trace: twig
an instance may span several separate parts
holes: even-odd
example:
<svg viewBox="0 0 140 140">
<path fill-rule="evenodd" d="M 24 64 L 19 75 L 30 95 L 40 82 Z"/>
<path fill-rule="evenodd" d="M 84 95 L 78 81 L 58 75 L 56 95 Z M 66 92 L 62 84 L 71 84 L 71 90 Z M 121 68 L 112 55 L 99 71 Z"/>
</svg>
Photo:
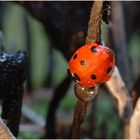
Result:
<svg viewBox="0 0 140 140">
<path fill-rule="evenodd" d="M 86 43 L 92 42 L 93 40 L 97 42 L 100 42 L 101 38 L 101 28 L 100 28 L 102 17 L 103 5 L 103 1 L 95 1 L 92 7 L 91 11 L 90 20 L 89 22 L 87 35 L 86 39 Z"/>
<path fill-rule="evenodd" d="M 28 70 L 27 75 L 28 73 L 27 78 L 28 76 L 27 83 L 27 87 L 28 93 L 32 93 L 31 92 L 33 88 L 32 86 L 33 86 L 31 78 L 32 73 L 31 75 L 32 68 L 31 65 L 31 56 L 32 58 L 31 54 L 32 46 L 31 36 L 31 32 L 29 20 L 27 13 L 26 9 L 25 11 L 24 9 L 22 13 L 23 19 L 24 22 L 23 22 L 25 34 L 25 38 L 26 46 L 28 54 L 28 59 L 29 57 L 28 62 Z"/>
<path fill-rule="evenodd" d="M 90 18 L 89 22 L 87 35 L 85 43 L 88 43 L 93 41 L 93 40 L 97 42 L 100 42 L 101 40 L 101 26 L 100 28 L 101 24 L 102 17 L 103 5 L 103 1 L 95 1 L 92 7 Z M 73 122 L 72 127 L 72 138 L 79 138 L 80 136 L 80 128 L 82 121 L 83 123 L 84 116 L 86 112 L 87 102 L 85 101 L 81 101 L 79 98 L 78 100 L 75 107 L 74 114 Z M 78 90 L 78 86 L 75 85 L 76 90 L 75 91 L 76 96 L 80 90 Z"/>
<path fill-rule="evenodd" d="M 35 112 L 29 107 L 27 105 L 23 104 L 22 109 L 22 115 L 23 115 L 30 120 L 35 124 L 41 127 L 44 127 L 45 125 L 45 120 Z"/>
<path fill-rule="evenodd" d="M 130 62 L 129 60 L 128 53 L 126 38 L 125 31 L 123 11 L 122 3 L 120 1 L 116 1 L 111 3 L 112 9 L 111 17 L 112 17 L 111 35 L 112 41 L 112 45 L 115 51 L 117 57 L 116 57 L 118 68 L 119 66 L 120 74 L 116 68 L 114 72 L 116 76 L 116 78 L 114 77 L 112 75 L 111 81 L 110 79 L 109 84 L 107 84 L 113 95 L 117 98 L 118 104 L 118 108 L 120 117 L 121 117 L 124 124 L 125 134 L 125 138 L 128 138 L 129 136 L 129 121 L 132 114 L 132 102 L 130 97 L 129 92 L 132 87 L 132 78 Z M 114 78 L 114 82 L 113 83 L 113 78 Z M 119 43 L 118 41 L 119 39 Z M 120 75 L 121 73 L 121 77 Z M 112 81 L 112 85 L 111 83 Z"/>
<path fill-rule="evenodd" d="M 136 106 L 134 110 L 133 114 L 130 120 L 130 124 L 129 131 L 130 137 L 128 138 L 133 139 L 140 139 L 140 98 L 139 98 L 136 104 Z"/>
<path fill-rule="evenodd" d="M 132 112 L 132 104 L 131 99 L 129 95 L 128 89 L 126 88 L 125 84 L 122 79 L 119 72 L 117 67 L 115 67 L 114 71 L 111 78 L 107 83 L 106 81 L 106 84 L 113 95 L 117 100 L 118 102 L 118 109 L 120 117 L 126 122 L 130 119 Z"/>
<path fill-rule="evenodd" d="M 72 136 L 73 140 L 75 138 L 80 138 L 80 128 L 81 124 L 83 121 L 83 119 L 85 115 L 87 106 L 87 102 L 86 102 L 79 100 L 78 100 L 75 106 L 74 113 L 73 123 L 72 128 Z"/>
<path fill-rule="evenodd" d="M 133 106 L 133 108 L 135 108 L 137 101 L 140 96 L 140 85 L 139 87 L 140 81 L 140 76 L 139 76 L 136 81 L 130 93 L 132 98 Z"/>
<path fill-rule="evenodd" d="M 0 139 L 16 139 L 12 134 L 4 123 L 0 117 Z"/>
<path fill-rule="evenodd" d="M 57 110 L 57 106 L 59 105 L 61 99 L 66 95 L 66 91 L 67 91 L 71 82 L 70 77 L 67 76 L 56 88 L 54 92 L 54 94 L 52 98 L 48 112 L 48 114 L 46 120 L 47 124 L 46 122 L 45 128 L 48 140 L 50 138 L 56 138 L 56 131 L 55 126 L 56 128 L 56 122 L 55 120 L 56 116 L 54 112 Z"/>
</svg>

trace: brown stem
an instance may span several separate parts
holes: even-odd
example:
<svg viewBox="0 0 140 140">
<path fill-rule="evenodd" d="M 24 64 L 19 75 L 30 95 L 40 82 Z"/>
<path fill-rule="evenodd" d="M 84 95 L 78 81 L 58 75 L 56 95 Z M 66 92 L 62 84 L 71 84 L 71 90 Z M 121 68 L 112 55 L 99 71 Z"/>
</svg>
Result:
<svg viewBox="0 0 140 140">
<path fill-rule="evenodd" d="M 90 18 L 89 22 L 87 35 L 86 39 L 86 43 L 88 43 L 94 40 L 94 41 L 99 42 L 101 41 L 101 26 L 100 28 L 101 24 L 103 7 L 103 1 L 95 1 L 92 7 L 91 12 Z"/>
<path fill-rule="evenodd" d="M 84 43 L 88 43 L 93 41 L 93 40 L 97 42 L 100 42 L 101 40 L 101 26 L 100 28 L 101 24 L 103 7 L 103 1 L 95 1 L 92 7 L 91 12 L 88 28 L 87 36 L 86 38 L 86 42 Z M 74 114 L 73 122 L 72 127 L 72 138 L 79 138 L 80 136 L 80 128 L 82 121 L 83 123 L 84 116 L 86 112 L 87 102 L 82 101 L 78 99 L 78 100 L 75 107 Z M 75 92 L 81 92 L 77 89 L 76 89 Z M 76 88 L 78 87 L 74 87 Z"/>
<path fill-rule="evenodd" d="M 87 106 L 87 102 L 82 101 L 78 99 L 76 105 L 75 104 L 74 115 L 72 129 L 72 139 L 76 138 L 80 138 L 80 127 L 82 122 L 83 122 L 86 111 Z"/>
</svg>

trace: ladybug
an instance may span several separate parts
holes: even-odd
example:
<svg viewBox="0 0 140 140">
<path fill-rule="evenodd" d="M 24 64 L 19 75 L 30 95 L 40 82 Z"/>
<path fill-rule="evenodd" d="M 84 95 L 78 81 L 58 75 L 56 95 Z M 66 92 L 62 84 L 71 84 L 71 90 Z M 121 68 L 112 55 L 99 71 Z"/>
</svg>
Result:
<svg viewBox="0 0 140 140">
<path fill-rule="evenodd" d="M 68 72 L 76 82 L 85 87 L 93 87 L 106 81 L 109 80 L 114 69 L 115 63 L 115 56 L 113 51 L 107 47 L 104 46 L 95 42 L 91 42 L 91 43 L 85 45 L 79 48 L 74 54 L 71 58 L 69 62 L 68 68 Z"/>
</svg>

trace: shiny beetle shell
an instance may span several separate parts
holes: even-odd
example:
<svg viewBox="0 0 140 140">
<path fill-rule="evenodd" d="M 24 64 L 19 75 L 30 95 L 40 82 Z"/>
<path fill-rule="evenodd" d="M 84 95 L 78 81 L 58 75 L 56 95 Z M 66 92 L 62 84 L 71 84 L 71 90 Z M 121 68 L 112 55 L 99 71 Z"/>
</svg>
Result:
<svg viewBox="0 0 140 140">
<path fill-rule="evenodd" d="M 87 87 L 91 87 L 104 82 L 110 79 L 112 73 L 114 69 L 115 63 L 115 56 L 113 51 L 107 47 L 104 46 L 96 43 L 97 42 L 93 42 L 79 48 L 74 54 L 71 58 L 69 62 L 68 71 L 75 81 L 81 85 Z"/>
</svg>

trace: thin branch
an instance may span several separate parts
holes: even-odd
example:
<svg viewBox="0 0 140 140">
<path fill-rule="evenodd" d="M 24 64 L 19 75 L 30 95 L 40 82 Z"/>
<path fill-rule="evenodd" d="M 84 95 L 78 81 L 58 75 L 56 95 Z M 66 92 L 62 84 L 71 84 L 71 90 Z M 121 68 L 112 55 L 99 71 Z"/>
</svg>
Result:
<svg viewBox="0 0 140 140">
<path fill-rule="evenodd" d="M 120 74 L 116 67 L 113 75 L 111 79 L 107 84 L 112 93 L 117 100 L 118 102 L 118 110 L 120 117 L 122 120 L 124 124 L 125 135 L 125 139 L 129 137 L 129 123 L 132 112 L 133 107 L 132 106 L 132 102 L 129 92 L 132 87 L 132 78 L 130 62 L 129 60 L 128 53 L 126 38 L 125 31 L 123 11 L 122 3 L 120 1 L 116 1 L 111 3 L 112 8 L 111 13 L 112 20 L 111 33 L 112 45 L 115 51 L 116 55 L 116 61 L 120 71 Z M 121 73 L 121 77 L 120 75 Z"/>
<path fill-rule="evenodd" d="M 97 42 L 100 42 L 101 40 L 101 26 L 100 28 L 101 24 L 102 17 L 103 5 L 103 1 L 95 1 L 92 7 L 91 12 L 90 18 L 89 22 L 87 35 L 85 43 L 88 43 L 93 41 L 93 40 Z M 78 100 L 75 107 L 74 114 L 73 122 L 72 127 L 72 138 L 79 138 L 80 136 L 80 128 L 81 124 L 83 121 L 86 111 L 87 103 L 86 101 L 81 101 L 79 98 Z M 79 90 L 78 87 L 75 83 L 75 89 L 76 87 L 75 93 L 76 95 L 80 95 L 77 93 L 81 92 L 79 87 Z"/>
<path fill-rule="evenodd" d="M 140 139 L 140 98 L 139 98 L 136 104 L 136 106 L 134 110 L 133 114 L 130 120 L 130 126 L 129 131 L 130 137 L 128 138 L 133 139 Z"/>
<path fill-rule="evenodd" d="M 32 50 L 31 52 L 32 48 L 31 33 L 31 29 L 28 16 L 27 13 L 27 11 L 23 10 L 22 17 L 23 15 L 23 19 L 24 23 L 23 21 L 24 26 L 25 36 L 25 41 L 28 54 L 28 59 L 29 57 L 28 62 L 28 73 L 26 74 L 28 74 L 27 78 L 28 76 L 27 83 L 27 87 L 28 93 L 32 93 L 31 92 L 33 88 L 32 86 L 33 86 L 32 82 L 31 78 L 32 80 L 32 73 L 31 75 L 32 68 L 31 59 L 32 55 L 31 54 Z"/>
<path fill-rule="evenodd" d="M 92 7 L 91 11 L 90 20 L 89 22 L 87 35 L 86 39 L 86 43 L 92 42 L 93 40 L 97 42 L 100 42 L 101 40 L 101 26 L 100 28 L 101 24 L 102 17 L 103 5 L 103 1 L 95 1 Z"/>
<path fill-rule="evenodd" d="M 45 126 L 45 122 L 44 119 L 35 112 L 33 111 L 35 110 L 33 110 L 25 104 L 23 104 L 22 109 L 22 115 L 26 118 L 27 118 L 32 121 L 32 122 L 40 127 L 44 127 Z"/>
<path fill-rule="evenodd" d="M 86 103 L 80 100 L 78 100 L 75 106 L 74 113 L 75 111 L 74 115 L 72 129 L 72 139 L 79 138 L 80 138 L 80 128 L 81 124 L 83 121 L 86 111 L 87 105 L 87 101 Z"/>
<path fill-rule="evenodd" d="M 119 72 L 117 67 L 115 67 L 114 71 L 111 78 L 107 83 L 106 81 L 106 84 L 113 95 L 117 100 L 118 102 L 118 109 L 120 117 L 125 121 L 128 121 L 130 119 L 132 112 L 132 103 L 131 99 L 129 95 L 128 89 L 126 88 L 125 84 L 122 79 Z"/>
<path fill-rule="evenodd" d="M 58 105 L 59 105 L 62 98 L 66 95 L 66 91 L 67 91 L 71 82 L 70 77 L 67 76 L 55 89 L 54 94 L 50 103 L 50 106 L 48 111 L 48 115 L 47 115 L 45 128 L 48 140 L 50 138 L 56 138 L 56 131 L 55 126 L 56 128 L 56 123 L 55 119 L 56 117 L 55 112 L 57 109 Z M 45 135 L 44 137 L 46 137 Z"/>
<path fill-rule="evenodd" d="M 136 81 L 132 89 L 130 94 L 131 94 L 133 104 L 133 108 L 135 108 L 135 106 L 139 97 L 140 97 L 140 85 L 139 87 L 140 81 L 140 76 L 139 76 Z"/>
<path fill-rule="evenodd" d="M 4 123 L 2 119 L 0 117 L 0 139 L 15 139 L 16 140 L 16 139 L 12 134 Z"/>
</svg>

